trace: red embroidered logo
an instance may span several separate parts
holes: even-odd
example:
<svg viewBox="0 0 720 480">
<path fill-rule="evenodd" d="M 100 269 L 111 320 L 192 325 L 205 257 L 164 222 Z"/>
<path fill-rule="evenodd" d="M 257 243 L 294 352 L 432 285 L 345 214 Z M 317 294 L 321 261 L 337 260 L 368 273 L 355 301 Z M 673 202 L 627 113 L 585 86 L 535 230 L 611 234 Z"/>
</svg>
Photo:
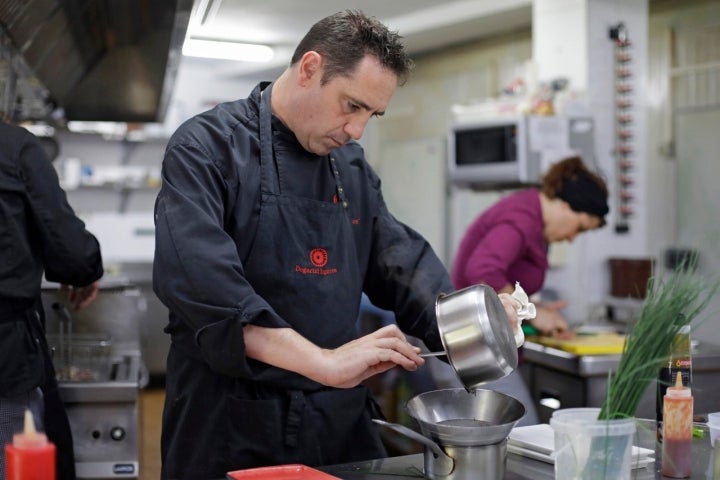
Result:
<svg viewBox="0 0 720 480">
<path fill-rule="evenodd" d="M 310 251 L 309 259 L 312 264 L 312 267 L 297 265 L 295 267 L 295 272 L 305 275 L 318 275 L 322 276 L 327 275 L 335 275 L 339 270 L 335 267 L 324 268 L 328 262 L 328 252 L 323 248 L 315 248 Z"/>
<path fill-rule="evenodd" d="M 327 263 L 328 259 L 328 255 L 326 250 L 322 248 L 316 248 L 310 251 L 310 262 L 317 267 L 324 267 Z"/>
</svg>

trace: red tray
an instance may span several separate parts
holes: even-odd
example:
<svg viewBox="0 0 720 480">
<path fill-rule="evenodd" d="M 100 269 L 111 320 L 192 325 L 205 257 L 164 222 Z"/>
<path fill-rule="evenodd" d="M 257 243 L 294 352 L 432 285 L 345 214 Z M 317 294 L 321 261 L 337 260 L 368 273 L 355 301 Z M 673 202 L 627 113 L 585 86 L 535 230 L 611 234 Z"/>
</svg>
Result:
<svg viewBox="0 0 720 480">
<path fill-rule="evenodd" d="M 227 474 L 227 479 L 238 480 L 260 479 L 285 480 L 340 480 L 339 478 L 301 464 L 290 464 L 286 465 L 263 467 L 233 471 Z"/>
</svg>

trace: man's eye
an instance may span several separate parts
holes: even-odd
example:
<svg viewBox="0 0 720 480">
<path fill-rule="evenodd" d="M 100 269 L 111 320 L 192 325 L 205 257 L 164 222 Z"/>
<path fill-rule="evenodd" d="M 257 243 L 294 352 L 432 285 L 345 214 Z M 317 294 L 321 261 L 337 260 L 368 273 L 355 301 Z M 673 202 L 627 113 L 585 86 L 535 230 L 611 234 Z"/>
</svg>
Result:
<svg viewBox="0 0 720 480">
<path fill-rule="evenodd" d="M 360 109 L 360 106 L 356 104 L 352 103 L 349 103 L 348 106 L 349 111 L 354 112 Z"/>
</svg>

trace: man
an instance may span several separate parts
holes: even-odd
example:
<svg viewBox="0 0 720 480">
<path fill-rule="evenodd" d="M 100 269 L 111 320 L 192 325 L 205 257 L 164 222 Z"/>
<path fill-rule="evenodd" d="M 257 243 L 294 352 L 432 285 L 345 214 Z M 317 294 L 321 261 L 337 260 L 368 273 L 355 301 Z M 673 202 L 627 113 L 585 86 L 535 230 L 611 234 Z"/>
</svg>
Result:
<svg viewBox="0 0 720 480">
<path fill-rule="evenodd" d="M 57 449 L 57 480 L 75 480 L 72 438 L 64 406 L 58 394 L 56 378 L 45 336 L 44 321 L 40 292 L 43 272 L 48 281 L 61 283 L 69 295 L 69 303 L 73 309 L 85 308 L 96 297 L 103 270 L 99 243 L 72 210 L 60 185 L 55 171 L 36 138 L 26 129 L 0 122 L 0 441 L 4 444 L 12 442 L 13 434 L 23 430 L 24 410 L 31 409 L 39 430 L 44 430 Z M 0 480 L 5 478 L 5 459 L 3 451 L 0 464 Z"/>
<path fill-rule="evenodd" d="M 315 466 L 386 456 L 378 433 L 369 419 L 379 413 L 368 391 L 359 382 L 396 366 L 413 371 L 425 363 L 396 324 L 357 339 L 355 324 L 363 290 L 375 305 L 394 312 L 403 331 L 421 339 L 432 350 L 442 349 L 434 313 L 436 295 L 453 290 L 445 268 L 425 240 L 386 211 L 379 180 L 365 160 L 362 149 L 357 143 L 370 117 L 383 114 L 397 86 L 405 82 L 412 65 L 397 34 L 360 12 L 349 11 L 329 16 L 314 25 L 299 44 L 286 71 L 271 84 L 260 83 L 247 99 L 223 104 L 184 123 L 169 141 L 163 165 L 163 185 L 156 203 L 156 243 L 153 289 L 171 311 L 167 331 L 173 338 L 168 358 L 162 440 L 163 479 L 222 478 L 228 470 L 285 463 L 302 463 Z M 506 308 L 512 321 L 516 320 L 512 306 Z"/>
</svg>

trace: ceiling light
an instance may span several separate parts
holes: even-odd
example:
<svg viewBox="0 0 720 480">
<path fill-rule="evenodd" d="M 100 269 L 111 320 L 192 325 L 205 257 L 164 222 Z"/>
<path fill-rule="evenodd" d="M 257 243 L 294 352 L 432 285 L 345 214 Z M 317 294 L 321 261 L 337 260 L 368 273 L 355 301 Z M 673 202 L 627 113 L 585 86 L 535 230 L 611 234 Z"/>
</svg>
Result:
<svg viewBox="0 0 720 480">
<path fill-rule="evenodd" d="M 183 48 L 183 55 L 188 56 L 221 59 L 262 63 L 270 61 L 273 57 L 273 49 L 265 45 L 243 43 L 237 42 L 201 39 L 193 38 L 187 38 L 184 43 Z"/>
</svg>

